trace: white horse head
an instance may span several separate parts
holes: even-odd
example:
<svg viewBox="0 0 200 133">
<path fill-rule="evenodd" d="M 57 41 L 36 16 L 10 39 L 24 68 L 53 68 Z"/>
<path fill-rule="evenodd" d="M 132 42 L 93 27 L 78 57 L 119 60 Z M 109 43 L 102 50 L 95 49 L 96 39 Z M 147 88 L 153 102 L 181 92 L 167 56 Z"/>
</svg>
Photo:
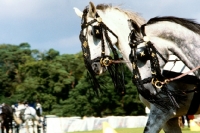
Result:
<svg viewBox="0 0 200 133">
<path fill-rule="evenodd" d="M 82 46 L 85 58 L 87 58 L 88 61 L 92 67 L 92 68 L 96 74 L 102 74 L 111 61 L 111 53 L 115 52 L 115 48 L 118 48 L 123 55 L 124 60 L 128 61 L 129 59 L 128 55 L 129 57 L 128 51 L 130 51 L 130 48 L 128 44 L 128 34 L 130 33 L 130 29 L 128 28 L 127 21 L 129 19 L 134 18 L 138 25 L 141 25 L 145 23 L 144 19 L 137 14 L 135 13 L 122 10 L 120 8 L 107 5 L 100 4 L 95 7 L 93 3 L 91 1 L 89 4 L 89 8 L 84 9 L 83 13 L 79 10 L 76 8 L 74 8 L 78 16 L 82 18 L 82 30 L 80 36 L 81 41 L 83 46 Z M 131 68 L 131 64 L 128 64 L 129 68 Z M 121 46 L 124 45 L 123 47 Z"/>
<path fill-rule="evenodd" d="M 90 1 L 89 8 L 84 9 L 83 13 L 75 7 L 75 11 L 82 19 L 82 28 L 80 36 L 80 41 L 81 39 L 84 57 L 86 60 L 87 64 L 91 65 L 94 72 L 98 74 L 103 73 L 105 68 L 109 67 L 109 63 L 113 61 L 110 57 L 110 51 L 112 51 L 112 47 L 116 47 L 120 51 L 122 55 L 124 60 L 129 61 L 129 57 L 131 50 L 129 43 L 129 36 L 130 31 L 134 31 L 134 34 L 131 35 L 135 37 L 135 41 L 139 41 L 143 39 L 142 32 L 141 34 L 140 27 L 146 22 L 143 18 L 136 13 L 125 10 L 119 8 L 106 5 L 99 5 L 98 4 L 96 8 Z M 139 71 L 142 71 L 141 78 L 142 80 L 152 75 L 150 62 L 147 60 L 138 60 Z M 161 90 L 157 89 L 157 91 L 150 83 L 143 85 L 147 88 L 146 91 L 153 95 L 155 95 Z M 162 47 L 159 45 L 154 46 L 159 49 L 163 55 L 165 59 L 168 59 L 169 54 L 166 47 Z M 165 40 L 154 38 L 152 36 L 151 41 L 155 42 L 155 44 L 160 44 L 160 42 L 166 43 Z M 159 56 L 159 64 L 162 69 L 166 62 Z M 131 72 L 133 68 L 130 62 L 125 64 L 130 68 Z M 94 33 L 95 28 L 99 30 L 98 34 Z M 142 42 L 137 48 L 145 46 Z M 128 22 L 129 19 L 132 23 Z M 156 42 L 159 41 L 159 43 Z"/>
<path fill-rule="evenodd" d="M 104 4 L 100 4 L 95 7 L 91 1 L 88 8 L 87 6 L 82 12 L 76 8 L 74 8 L 77 15 L 82 18 L 81 32 L 79 37 L 82 44 L 82 48 L 85 64 L 91 76 L 93 82 L 94 88 L 100 88 L 100 84 L 94 75 L 101 74 L 107 70 L 111 76 L 113 82 L 116 89 L 117 90 L 123 93 L 124 87 L 122 67 L 121 61 L 122 62 L 128 62 L 126 64 L 131 71 L 132 67 L 129 58 L 130 48 L 128 44 L 129 43 L 128 36 L 130 31 L 127 20 L 132 18 L 136 22 L 139 27 L 146 21 L 136 13 L 121 9 L 121 8 Z M 123 61 L 120 59 L 121 54 L 123 57 Z"/>
</svg>

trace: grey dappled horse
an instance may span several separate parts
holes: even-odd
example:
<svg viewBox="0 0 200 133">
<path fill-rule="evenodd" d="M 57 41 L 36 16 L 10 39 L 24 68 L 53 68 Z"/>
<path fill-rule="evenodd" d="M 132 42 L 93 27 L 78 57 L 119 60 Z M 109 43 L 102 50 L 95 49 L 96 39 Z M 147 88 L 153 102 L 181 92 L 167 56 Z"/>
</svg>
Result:
<svg viewBox="0 0 200 133">
<path fill-rule="evenodd" d="M 133 76 L 133 83 L 137 86 L 139 93 L 159 109 L 152 111 L 152 106 L 150 114 L 147 124 L 145 128 L 145 132 L 156 132 L 151 129 L 152 126 L 164 126 L 163 128 L 165 132 L 175 132 L 173 133 L 181 132 L 180 128 L 177 124 L 177 116 L 187 114 L 191 114 L 200 113 L 199 106 L 199 95 L 200 97 L 199 88 L 199 80 L 194 76 L 188 75 L 179 77 L 179 73 L 172 72 L 168 72 L 164 70 L 162 70 L 167 58 L 166 59 L 165 55 L 168 49 L 164 46 L 168 46 L 168 42 L 165 42 L 165 40 L 161 40 L 157 38 L 149 38 L 145 36 L 145 32 L 143 26 L 140 30 L 135 22 L 129 19 L 129 24 L 131 31 L 130 38 L 130 42 L 129 44 L 132 49 L 130 55 L 130 59 L 133 65 Z M 153 96 L 151 90 L 147 87 L 146 83 L 150 82 L 154 88 Z M 144 35 L 137 34 L 141 32 Z M 162 124 L 166 122 L 166 125 Z M 146 74 L 149 73 L 149 76 Z M 162 43 L 162 45 L 159 44 Z"/>
<path fill-rule="evenodd" d="M 167 89 L 156 88 L 152 85 L 150 81 L 152 75 L 151 64 L 149 60 L 137 60 L 136 64 L 133 64 L 133 60 L 129 61 L 130 56 L 135 56 L 132 54 L 130 55 L 131 51 L 133 51 L 129 44 L 129 33 L 134 30 L 135 40 L 138 45 L 143 42 L 143 35 L 140 30 L 141 26 L 145 23 L 144 19 L 137 14 L 129 11 L 123 10 L 118 7 L 115 7 L 103 4 L 100 4 L 95 7 L 91 1 L 88 6 L 82 12 L 75 7 L 75 11 L 82 19 L 80 38 L 82 44 L 82 48 L 85 64 L 88 70 L 91 74 L 96 83 L 95 74 L 102 74 L 106 70 L 110 71 L 110 69 L 115 68 L 113 74 L 111 71 L 111 76 L 114 80 L 113 81 L 116 88 L 118 85 L 123 88 L 123 84 L 120 84 L 121 79 L 123 78 L 117 71 L 120 66 L 119 62 L 124 62 L 120 60 L 116 47 L 119 50 L 131 72 L 134 72 L 133 68 L 137 65 L 138 70 L 136 74 L 141 74 L 139 75 L 133 75 L 134 78 L 139 76 L 141 80 L 151 77 L 144 82 L 144 88 L 137 88 L 140 93 L 140 98 L 143 103 L 150 108 L 151 111 L 144 131 L 146 133 L 157 133 L 163 128 L 164 132 L 174 133 L 178 133 L 182 131 L 178 125 L 178 116 L 187 114 L 190 107 L 191 102 L 193 98 L 194 93 L 193 89 L 198 85 L 194 84 L 184 83 L 181 81 L 175 81 L 167 83 Z M 171 53 L 167 48 L 162 46 L 167 46 L 169 42 L 161 38 L 155 37 L 151 37 L 150 39 L 153 45 L 159 52 L 163 56 L 157 56 L 159 63 L 157 63 L 160 69 L 161 75 L 162 77 L 163 68 Z M 133 20 L 134 24 L 130 23 L 128 24 L 127 20 L 131 20 L 129 19 Z M 113 58 L 110 53 L 113 53 Z M 128 28 L 132 26 L 131 30 Z M 159 83 L 155 85 L 160 86 Z M 99 87 L 98 85 L 95 87 Z"/>
<path fill-rule="evenodd" d="M 168 51 L 170 51 L 177 56 L 183 61 L 185 65 L 191 69 L 192 69 L 196 68 L 200 66 L 200 53 L 199 55 L 200 47 L 200 24 L 196 23 L 194 20 L 181 18 L 173 17 L 156 17 L 151 19 L 144 25 L 144 29 L 146 34 L 150 39 L 150 41 L 152 37 L 154 38 L 156 37 L 165 41 L 167 45 L 164 47 L 166 47 Z M 199 79 L 200 75 L 200 70 L 198 70 L 194 72 Z M 164 45 L 159 44 L 163 46 Z"/>
</svg>

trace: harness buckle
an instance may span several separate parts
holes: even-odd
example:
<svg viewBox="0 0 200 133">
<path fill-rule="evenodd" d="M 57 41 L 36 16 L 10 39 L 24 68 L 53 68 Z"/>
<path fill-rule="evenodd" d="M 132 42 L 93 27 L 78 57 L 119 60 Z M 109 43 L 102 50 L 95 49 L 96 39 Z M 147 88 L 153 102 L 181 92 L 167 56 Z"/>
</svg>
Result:
<svg viewBox="0 0 200 133">
<path fill-rule="evenodd" d="M 154 85 L 157 87 L 155 88 L 161 89 L 163 86 L 162 82 L 158 80 L 157 80 Z"/>
<path fill-rule="evenodd" d="M 155 78 L 152 78 L 151 82 L 154 86 L 155 82 Z"/>
<path fill-rule="evenodd" d="M 164 82 L 160 81 L 156 79 L 156 82 L 154 77 L 151 82 L 155 87 L 159 89 L 163 87 L 164 84 L 167 84 L 171 81 L 169 79 L 165 79 Z"/>
<path fill-rule="evenodd" d="M 167 84 L 171 81 L 169 79 L 165 79 L 164 83 Z"/>
<path fill-rule="evenodd" d="M 102 66 L 106 66 L 106 67 L 110 65 L 112 63 L 112 59 L 111 61 L 107 56 L 106 58 L 102 58 L 100 59 L 100 63 Z"/>
<path fill-rule="evenodd" d="M 153 77 L 151 82 L 152 84 L 153 85 L 157 88 L 159 89 L 163 87 L 163 82 L 160 81 L 154 78 Z"/>
</svg>

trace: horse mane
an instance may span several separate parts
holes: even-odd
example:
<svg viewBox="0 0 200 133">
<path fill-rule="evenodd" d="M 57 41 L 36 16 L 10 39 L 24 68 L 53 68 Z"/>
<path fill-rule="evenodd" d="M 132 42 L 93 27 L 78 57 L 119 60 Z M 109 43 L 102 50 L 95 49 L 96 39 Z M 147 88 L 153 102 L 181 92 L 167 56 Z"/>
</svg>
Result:
<svg viewBox="0 0 200 133">
<path fill-rule="evenodd" d="M 126 14 L 130 19 L 134 21 L 140 26 L 144 24 L 145 23 L 146 23 L 145 19 L 141 17 L 139 13 L 128 10 L 126 10 L 119 7 L 121 6 L 114 6 L 111 4 L 98 4 L 96 7 L 96 9 L 100 10 L 104 12 L 108 9 L 114 9 Z M 88 7 L 87 5 L 86 10 Z"/>
<path fill-rule="evenodd" d="M 193 20 L 195 19 L 190 19 L 182 18 L 171 16 L 167 16 L 163 17 L 156 17 L 152 18 L 148 21 L 146 25 L 154 24 L 161 21 L 167 21 L 176 23 L 182 25 L 182 26 L 187 28 L 188 29 L 193 31 L 198 34 L 200 34 L 200 24 L 198 24 L 198 23 Z"/>
</svg>

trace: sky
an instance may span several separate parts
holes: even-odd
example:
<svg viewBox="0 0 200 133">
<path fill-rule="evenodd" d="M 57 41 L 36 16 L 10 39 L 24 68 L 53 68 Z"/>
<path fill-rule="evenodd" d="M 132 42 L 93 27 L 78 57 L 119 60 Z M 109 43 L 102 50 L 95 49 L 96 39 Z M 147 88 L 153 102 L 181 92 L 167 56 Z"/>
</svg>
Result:
<svg viewBox="0 0 200 133">
<path fill-rule="evenodd" d="M 52 48 L 60 52 L 60 54 L 73 54 L 77 53 L 81 51 L 81 44 L 79 39 L 79 35 L 81 27 L 81 20 L 75 13 L 73 7 L 77 7 L 82 11 L 89 3 L 91 0 L 0 0 L 0 44 L 9 44 L 18 45 L 21 43 L 26 42 L 30 44 L 32 49 L 37 49 L 43 52 L 47 51 Z M 160 16 L 174 16 L 187 18 L 194 19 L 200 23 L 200 8 L 199 10 L 200 0 L 92 0 L 92 2 L 96 5 L 101 3 L 110 4 L 117 6 L 121 5 L 121 8 L 130 10 L 139 13 L 146 21 L 153 17 Z"/>
</svg>

